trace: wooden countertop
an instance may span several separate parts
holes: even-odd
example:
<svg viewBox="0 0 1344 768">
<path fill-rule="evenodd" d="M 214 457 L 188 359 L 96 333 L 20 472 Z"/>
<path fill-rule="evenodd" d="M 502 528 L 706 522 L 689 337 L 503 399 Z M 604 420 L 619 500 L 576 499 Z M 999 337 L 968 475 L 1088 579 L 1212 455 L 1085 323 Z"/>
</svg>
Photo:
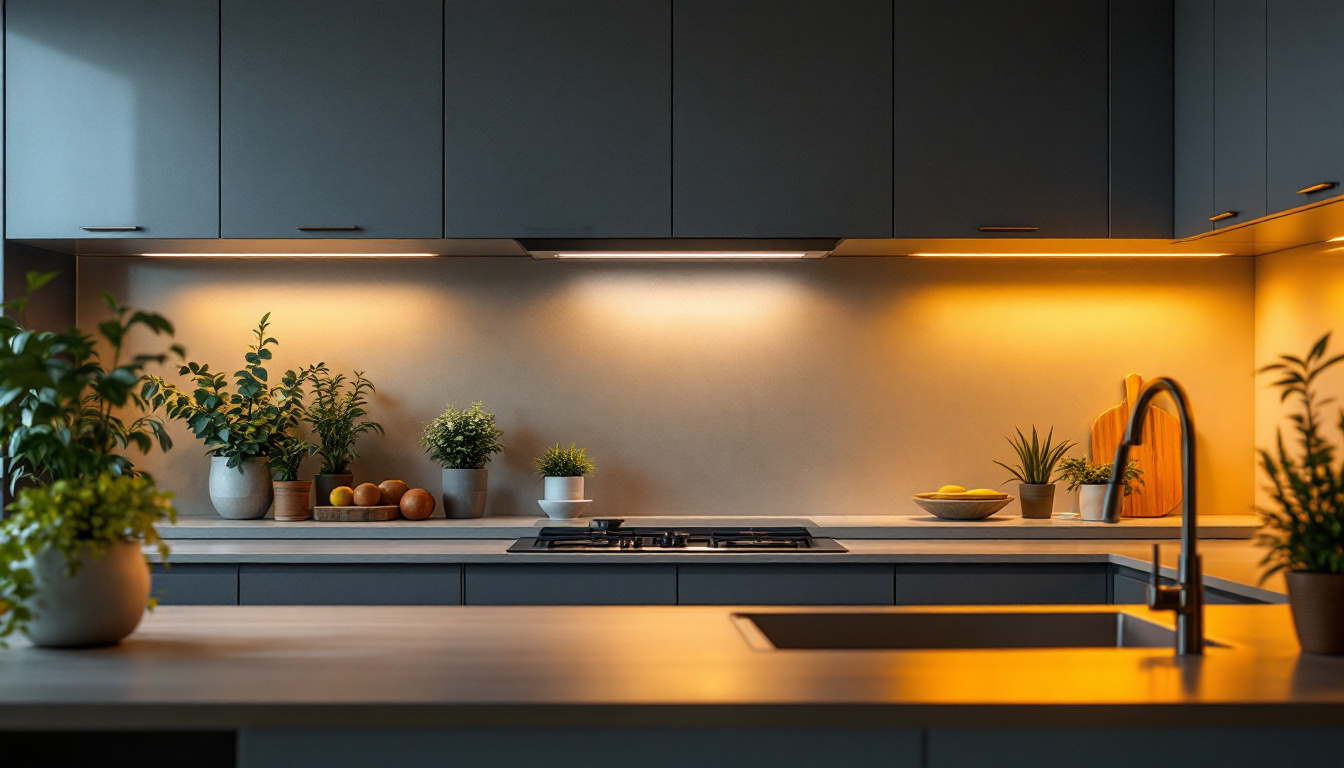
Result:
<svg viewBox="0 0 1344 768">
<path fill-rule="evenodd" d="M 276 727 L 639 726 L 842 726 L 983 727 L 1256 725 L 1262 727 L 1344 724 L 1344 659 L 1299 656 L 1286 606 L 1208 606 L 1208 636 L 1229 644 L 1202 657 L 1176 658 L 1170 649 L 934 651 L 758 651 L 750 648 L 730 620 L 732 607 L 164 607 L 147 617 L 139 632 L 116 648 L 75 652 L 38 649 L 19 642 L 0 653 L 0 729 L 143 729 Z M 1170 626 L 1169 616 L 1137 608 L 1118 609 Z"/>
</svg>

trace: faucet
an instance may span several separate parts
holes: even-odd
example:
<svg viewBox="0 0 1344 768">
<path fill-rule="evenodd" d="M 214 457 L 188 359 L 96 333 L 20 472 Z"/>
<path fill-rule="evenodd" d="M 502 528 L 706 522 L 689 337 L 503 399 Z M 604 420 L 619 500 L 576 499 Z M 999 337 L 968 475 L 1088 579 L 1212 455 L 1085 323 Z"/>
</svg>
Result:
<svg viewBox="0 0 1344 768">
<path fill-rule="evenodd" d="M 1178 565 L 1179 584 L 1174 588 L 1160 585 L 1160 547 L 1154 543 L 1148 593 L 1148 605 L 1151 609 L 1173 611 L 1177 618 L 1176 652 L 1178 656 L 1203 654 L 1204 640 L 1202 561 L 1197 552 L 1197 538 L 1195 458 L 1195 433 L 1188 399 L 1182 387 L 1174 379 L 1163 377 L 1148 382 L 1141 390 L 1133 407 L 1124 437 L 1117 448 L 1104 501 L 1103 520 L 1111 524 L 1119 521 L 1124 472 L 1127 465 L 1130 446 L 1141 444 L 1144 419 L 1155 397 L 1165 390 L 1177 406 L 1182 434 L 1182 452 L 1183 514 L 1181 536 L 1182 549 Z"/>
</svg>

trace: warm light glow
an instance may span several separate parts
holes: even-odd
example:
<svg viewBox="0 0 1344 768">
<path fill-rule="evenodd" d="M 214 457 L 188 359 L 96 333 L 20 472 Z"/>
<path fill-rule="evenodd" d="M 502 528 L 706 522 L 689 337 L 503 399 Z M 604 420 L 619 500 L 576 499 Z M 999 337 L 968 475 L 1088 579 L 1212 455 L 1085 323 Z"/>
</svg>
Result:
<svg viewBox="0 0 1344 768">
<path fill-rule="evenodd" d="M 946 253 L 913 253 L 908 255 L 915 257 L 939 257 L 980 258 L 984 257 L 1003 258 L 1013 257 L 1018 258 L 1060 258 L 1095 257 L 1118 258 L 1162 257 L 1198 257 L 1202 258 L 1223 257 L 1235 255 L 1230 253 L 1196 253 L 1192 252 L 1180 253 L 1032 253 L 1028 252 L 1016 253 L 991 253 L 950 252 Z"/>
<path fill-rule="evenodd" d="M 821 257 L 808 252 L 556 252 L 534 254 L 541 258 L 597 260 L 654 260 L 658 259 L 679 260 L 772 259 L 804 259 Z"/>
<path fill-rule="evenodd" d="M 143 253 L 138 256 L 155 258 L 168 257 L 213 258 L 436 258 L 439 254 L 427 253 L 168 253 Z"/>
<path fill-rule="evenodd" d="M 1344 242 L 1344 237 L 1336 237 L 1328 240 L 1327 242 Z"/>
</svg>

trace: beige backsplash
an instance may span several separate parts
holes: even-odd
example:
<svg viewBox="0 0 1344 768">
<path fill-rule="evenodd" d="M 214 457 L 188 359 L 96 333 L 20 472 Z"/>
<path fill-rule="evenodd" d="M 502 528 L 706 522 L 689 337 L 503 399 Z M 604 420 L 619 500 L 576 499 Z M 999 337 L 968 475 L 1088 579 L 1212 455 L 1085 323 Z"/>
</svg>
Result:
<svg viewBox="0 0 1344 768">
<path fill-rule="evenodd" d="M 371 410 L 389 434 L 362 440 L 356 470 L 362 481 L 394 476 L 438 492 L 438 473 L 417 444 L 421 426 L 450 402 L 462 406 L 480 398 L 498 417 L 508 451 L 491 464 L 489 514 L 536 514 L 541 482 L 530 473 L 530 457 L 556 441 L 585 445 L 600 467 L 588 486 L 594 514 L 917 514 L 908 496 L 944 483 L 997 487 L 1006 475 L 990 461 L 1011 455 L 1003 435 L 1034 423 L 1084 443 L 1094 416 L 1119 401 L 1124 374 L 1172 375 L 1188 387 L 1199 421 L 1201 511 L 1210 514 L 1243 514 L 1252 502 L 1254 282 L 1252 259 L 974 259 L 842 258 L 800 263 L 576 263 L 507 258 L 409 260 L 82 258 L 80 262 L 80 321 L 86 328 L 103 315 L 100 290 L 172 318 L 191 359 L 236 371 L 255 320 L 271 311 L 279 367 L 325 361 L 338 370 L 363 369 L 379 387 Z M 178 423 L 173 452 L 140 463 L 178 494 L 182 514 L 212 514 L 206 491 L 207 464 L 200 444 Z M 1061 488 L 1057 510 L 1076 504 Z"/>
</svg>

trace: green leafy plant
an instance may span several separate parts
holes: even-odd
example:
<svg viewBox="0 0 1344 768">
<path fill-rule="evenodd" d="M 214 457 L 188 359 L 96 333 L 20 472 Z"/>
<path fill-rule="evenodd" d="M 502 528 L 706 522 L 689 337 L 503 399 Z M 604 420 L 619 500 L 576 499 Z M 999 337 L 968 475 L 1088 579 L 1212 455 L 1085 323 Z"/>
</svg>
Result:
<svg viewBox="0 0 1344 768">
<path fill-rule="evenodd" d="M 1270 549 L 1262 564 L 1268 566 L 1265 577 L 1284 569 L 1299 571 L 1338 574 L 1344 573 L 1344 467 L 1335 467 L 1335 446 L 1322 435 L 1321 409 L 1334 400 L 1320 398 L 1315 388 L 1319 375 L 1344 360 L 1344 355 L 1327 356 L 1330 336 L 1328 332 L 1316 342 L 1305 357 L 1281 355 L 1278 362 L 1262 367 L 1259 372 L 1277 374 L 1280 378 L 1272 384 L 1281 391 L 1281 403 L 1297 398 L 1300 410 L 1288 417 L 1296 436 L 1294 450 L 1290 452 L 1282 430 L 1278 430 L 1275 450 L 1259 450 L 1260 465 L 1270 481 L 1269 491 L 1277 507 L 1259 509 L 1265 524 L 1256 541 Z M 1344 431 L 1344 408 L 1335 423 Z"/>
<path fill-rule="evenodd" d="M 1007 438 L 1017 454 L 1020 463 L 1012 466 L 1000 461 L 993 461 L 1008 470 L 1012 476 L 1008 482 L 1014 479 L 1023 484 L 1052 484 L 1058 480 L 1054 475 L 1057 466 L 1066 452 L 1075 445 L 1066 439 L 1057 444 L 1053 443 L 1053 428 L 1043 443 L 1039 438 L 1037 430 L 1033 425 L 1030 441 L 1026 438 L 1020 428 L 1016 430 L 1017 439 Z"/>
<path fill-rule="evenodd" d="M 482 469 L 493 455 L 505 449 L 498 439 L 503 433 L 496 427 L 494 415 L 484 411 L 482 402 L 478 401 L 468 409 L 460 411 L 450 404 L 444 413 L 426 425 L 421 442 L 433 460 L 448 469 Z"/>
<path fill-rule="evenodd" d="M 195 436 L 203 441 L 210 455 L 228 458 L 227 466 L 233 468 L 250 459 L 271 456 L 303 418 L 303 386 L 319 366 L 284 373 L 278 385 L 271 385 L 265 361 L 272 359 L 271 347 L 279 342 L 267 335 L 270 313 L 266 313 L 254 331 L 254 341 L 244 356 L 245 366 L 233 374 L 235 392 L 228 392 L 228 378 L 223 372 L 212 372 L 208 365 L 189 362 L 180 368 L 179 375 L 192 377 L 196 387 L 189 393 L 159 377 L 148 377 L 141 395 L 156 408 L 163 407 L 170 418 L 184 420 Z"/>
<path fill-rule="evenodd" d="M 269 463 L 275 480 L 283 482 L 290 482 L 297 481 L 303 460 L 314 454 L 318 447 L 292 435 L 281 439 L 273 446 Z"/>
<path fill-rule="evenodd" d="M 592 460 L 586 456 L 586 449 L 579 448 L 573 443 L 566 449 L 558 443 L 546 449 L 541 456 L 534 458 L 533 465 L 537 472 L 545 477 L 581 477 L 596 473 L 596 468 Z"/>
<path fill-rule="evenodd" d="M 378 422 L 360 419 L 366 416 L 367 394 L 375 391 L 374 385 L 360 371 L 356 371 L 353 379 L 349 379 L 343 374 L 332 375 L 324 364 L 313 367 L 313 403 L 308 407 L 304 420 L 312 425 L 319 441 L 316 452 L 320 460 L 320 473 L 325 474 L 345 474 L 358 454 L 354 447 L 357 438 L 372 431 L 384 435 L 384 429 Z"/>
<path fill-rule="evenodd" d="M 1075 491 L 1082 485 L 1102 485 L 1110 482 L 1112 471 L 1112 465 L 1108 463 L 1096 463 L 1080 458 L 1065 458 L 1059 463 L 1060 477 L 1068 483 L 1068 491 Z M 1145 484 L 1141 476 L 1144 472 L 1137 466 L 1137 461 L 1131 460 L 1126 466 L 1122 480 L 1125 496 L 1132 494 L 1132 483 Z"/>
<path fill-rule="evenodd" d="M 130 540 L 156 546 L 163 560 L 170 552 L 154 526 L 161 522 L 175 523 L 176 516 L 170 492 L 159 491 L 149 477 L 106 472 L 87 478 L 80 477 L 58 480 L 46 486 L 23 488 L 7 509 L 9 515 L 0 527 L 0 629 L 0 639 L 24 628 L 33 617 L 32 599 L 36 596 L 36 583 L 31 567 L 32 557 L 51 548 L 62 554 L 70 577 L 79 574 L 85 553 L 94 560 L 103 558 L 111 546 Z"/>
</svg>

